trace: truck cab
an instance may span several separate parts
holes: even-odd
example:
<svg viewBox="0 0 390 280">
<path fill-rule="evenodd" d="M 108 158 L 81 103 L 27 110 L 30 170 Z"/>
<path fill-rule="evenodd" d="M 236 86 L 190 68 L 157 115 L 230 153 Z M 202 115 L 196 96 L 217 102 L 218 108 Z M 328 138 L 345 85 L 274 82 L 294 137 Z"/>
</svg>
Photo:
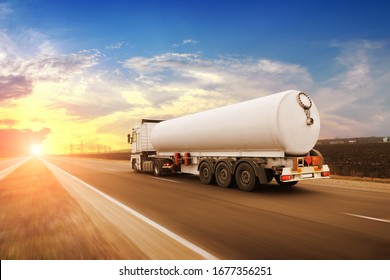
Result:
<svg viewBox="0 0 390 280">
<path fill-rule="evenodd" d="M 128 134 L 128 143 L 132 145 L 132 149 L 130 159 L 131 165 L 134 171 L 143 171 L 142 161 L 143 163 L 147 157 L 148 158 L 156 154 L 156 151 L 151 142 L 151 132 L 156 124 L 163 120 L 142 119 L 141 124 L 138 125 L 132 128 L 131 134 Z"/>
</svg>

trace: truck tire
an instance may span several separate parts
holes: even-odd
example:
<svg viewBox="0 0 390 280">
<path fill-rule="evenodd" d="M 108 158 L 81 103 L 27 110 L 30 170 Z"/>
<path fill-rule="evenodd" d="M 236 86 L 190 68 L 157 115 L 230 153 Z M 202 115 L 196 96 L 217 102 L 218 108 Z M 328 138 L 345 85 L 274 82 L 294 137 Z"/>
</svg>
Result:
<svg viewBox="0 0 390 280">
<path fill-rule="evenodd" d="M 134 158 L 132 162 L 132 167 L 133 171 L 139 173 L 137 172 L 141 172 L 140 171 L 137 166 L 136 161 Z"/>
<path fill-rule="evenodd" d="M 250 164 L 246 162 L 243 162 L 237 167 L 235 175 L 237 186 L 238 186 L 240 190 L 248 192 L 252 191 L 255 187 L 256 183 L 256 176 L 255 172 Z"/>
<path fill-rule="evenodd" d="M 155 160 L 153 164 L 153 175 L 157 177 L 160 177 L 162 174 L 162 164 L 160 160 Z"/>
<path fill-rule="evenodd" d="M 199 171 L 199 175 L 200 179 L 203 184 L 211 184 L 213 183 L 215 178 L 210 165 L 208 162 L 203 162 L 200 164 Z"/>
<path fill-rule="evenodd" d="M 225 188 L 227 188 L 231 185 L 232 181 L 232 175 L 230 171 L 230 169 L 227 163 L 225 162 L 220 162 L 217 166 L 215 172 L 215 178 L 218 185 L 219 186 Z"/>
</svg>

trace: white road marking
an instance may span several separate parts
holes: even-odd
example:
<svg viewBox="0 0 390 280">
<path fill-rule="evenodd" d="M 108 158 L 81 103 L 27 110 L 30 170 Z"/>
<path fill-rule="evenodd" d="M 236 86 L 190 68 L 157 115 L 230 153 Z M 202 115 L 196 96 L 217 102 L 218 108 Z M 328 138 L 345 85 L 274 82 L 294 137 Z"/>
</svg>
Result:
<svg viewBox="0 0 390 280">
<path fill-rule="evenodd" d="M 383 219 L 372 217 L 361 215 L 354 214 L 348 213 L 343 213 L 343 214 L 354 217 L 365 219 L 381 222 L 388 223 L 390 223 L 390 219 Z"/>
<path fill-rule="evenodd" d="M 210 253 L 187 240 L 180 236 L 174 233 L 161 225 L 148 218 L 131 208 L 125 205 L 97 189 L 85 182 L 63 170 L 51 163 L 43 159 L 42 158 L 43 163 L 54 173 L 61 176 L 68 177 L 65 179 L 71 179 L 81 185 L 93 191 L 127 212 L 137 218 L 161 232 L 168 236 L 172 239 L 184 246 L 188 249 L 205 259 L 212 260 L 217 260 L 218 258 Z"/>
<path fill-rule="evenodd" d="M 168 179 L 157 177 L 150 177 L 158 180 L 166 181 L 170 182 L 179 183 L 181 184 L 182 182 L 174 180 Z"/>
<path fill-rule="evenodd" d="M 30 157 L 26 157 L 28 158 L 24 158 L 12 165 L 3 170 L 0 171 L 0 180 L 1 180 L 11 173 L 16 169 L 21 166 L 30 159 L 32 158 Z"/>
</svg>

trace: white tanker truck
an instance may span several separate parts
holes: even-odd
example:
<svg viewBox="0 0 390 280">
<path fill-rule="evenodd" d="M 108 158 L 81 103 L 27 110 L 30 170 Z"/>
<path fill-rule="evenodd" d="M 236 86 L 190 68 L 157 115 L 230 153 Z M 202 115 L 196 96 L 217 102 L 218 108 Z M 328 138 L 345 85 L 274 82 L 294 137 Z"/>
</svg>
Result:
<svg viewBox="0 0 390 280">
<path fill-rule="evenodd" d="M 318 139 L 320 128 L 320 120 L 316 106 L 308 94 L 295 90 L 289 90 L 243 102 L 164 121 L 158 120 L 143 119 L 141 123 L 132 129 L 132 133 L 128 135 L 128 142 L 132 144 L 132 150 L 130 158 L 132 169 L 138 172 L 152 172 L 156 176 L 161 176 L 167 174 L 186 173 L 199 175 L 201 182 L 205 184 L 211 184 L 215 182 L 219 187 L 228 187 L 236 184 L 242 191 L 252 191 L 257 183 L 264 184 L 269 183 L 274 177 L 279 185 L 292 186 L 301 180 L 321 178 L 329 178 L 330 171 L 319 151 L 313 149 Z"/>
</svg>

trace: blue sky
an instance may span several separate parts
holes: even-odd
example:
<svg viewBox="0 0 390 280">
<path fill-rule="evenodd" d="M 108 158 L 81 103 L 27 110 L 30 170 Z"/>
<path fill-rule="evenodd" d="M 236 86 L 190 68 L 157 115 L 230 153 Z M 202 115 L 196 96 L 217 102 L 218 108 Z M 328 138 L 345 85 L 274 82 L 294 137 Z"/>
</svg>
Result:
<svg viewBox="0 0 390 280">
<path fill-rule="evenodd" d="M 169 118 L 290 89 L 297 89 L 308 92 L 313 98 L 321 114 L 321 138 L 372 136 L 390 136 L 390 46 L 390 1 L 384 1 L 145 1 L 75 1 L 11 0 L 0 2 L 0 111 L 0 129 L 36 133 L 45 131 L 44 143 L 48 151 L 58 151 L 68 143 L 109 143 L 112 148 L 126 148 L 123 136 L 141 117 Z"/>
</svg>

